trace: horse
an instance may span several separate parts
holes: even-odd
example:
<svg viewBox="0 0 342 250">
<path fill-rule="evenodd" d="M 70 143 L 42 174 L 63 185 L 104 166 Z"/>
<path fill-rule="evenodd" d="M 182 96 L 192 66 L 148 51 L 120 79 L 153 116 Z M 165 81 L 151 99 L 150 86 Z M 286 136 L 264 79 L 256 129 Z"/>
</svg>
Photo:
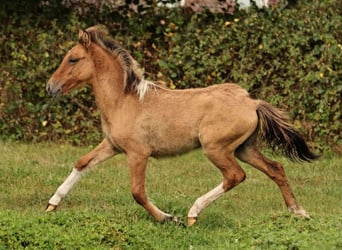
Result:
<svg viewBox="0 0 342 250">
<path fill-rule="evenodd" d="M 297 202 L 281 164 L 269 159 L 261 153 L 261 148 L 265 145 L 293 160 L 310 162 L 319 157 L 310 150 L 304 138 L 289 121 L 288 114 L 264 101 L 251 98 L 246 90 L 233 83 L 225 83 L 202 88 L 179 90 L 172 90 L 145 79 L 142 69 L 137 62 L 109 33 L 106 27 L 97 25 L 79 31 L 77 44 L 68 51 L 58 68 L 48 81 L 46 89 L 51 96 L 65 95 L 72 90 L 89 84 L 95 96 L 96 103 L 101 115 L 101 124 L 104 137 L 101 143 L 90 152 L 79 159 L 70 174 L 58 188 L 49 201 L 46 212 L 54 211 L 60 202 L 71 190 L 87 170 L 105 160 L 121 153 L 126 155 L 130 173 L 131 193 L 136 202 L 146 209 L 155 220 L 161 223 L 172 221 L 179 221 L 179 218 L 161 210 L 149 200 L 145 188 L 145 174 L 148 158 L 177 155 L 202 147 L 203 154 L 222 172 L 223 180 L 219 185 L 195 200 L 187 215 L 188 226 L 193 226 L 201 212 L 225 193 L 245 180 L 246 174 L 239 164 L 237 158 L 263 172 L 278 185 L 288 210 L 296 215 L 309 218 L 311 217 Z"/>
</svg>

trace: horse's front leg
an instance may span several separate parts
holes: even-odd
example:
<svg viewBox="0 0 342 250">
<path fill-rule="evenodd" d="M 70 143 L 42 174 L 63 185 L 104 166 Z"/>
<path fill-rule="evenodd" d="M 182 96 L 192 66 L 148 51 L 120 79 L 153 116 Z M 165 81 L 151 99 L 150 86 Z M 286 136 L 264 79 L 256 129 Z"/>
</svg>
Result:
<svg viewBox="0 0 342 250">
<path fill-rule="evenodd" d="M 55 193 L 51 198 L 46 209 L 46 213 L 52 211 L 56 209 L 60 201 L 69 193 L 76 183 L 80 180 L 86 169 L 88 169 L 93 166 L 119 153 L 115 150 L 110 142 L 105 138 L 95 149 L 90 152 L 79 159 L 71 173 L 63 183 L 63 184 L 59 186 Z"/>
<path fill-rule="evenodd" d="M 148 198 L 145 189 L 145 175 L 148 157 L 149 156 L 143 156 L 135 154 L 127 154 L 128 158 L 128 163 L 130 168 L 131 184 L 131 191 L 132 195 L 136 202 L 145 208 L 158 222 L 162 223 L 172 221 L 179 223 L 181 221 L 177 217 L 173 217 L 173 216 L 162 211 L 151 202 Z"/>
</svg>

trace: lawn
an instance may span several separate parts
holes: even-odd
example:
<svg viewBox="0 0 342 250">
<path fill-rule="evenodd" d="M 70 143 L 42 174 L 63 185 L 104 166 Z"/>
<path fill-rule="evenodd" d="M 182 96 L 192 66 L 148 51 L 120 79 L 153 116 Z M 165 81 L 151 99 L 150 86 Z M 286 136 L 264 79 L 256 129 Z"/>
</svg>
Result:
<svg viewBox="0 0 342 250">
<path fill-rule="evenodd" d="M 24 144 L 0 142 L 1 159 L 0 164 L 0 249 L 192 249 L 342 249 L 342 191 L 342 156 L 326 153 L 317 162 L 301 164 L 291 162 L 281 157 L 275 158 L 283 164 L 298 200 L 312 216 L 312 220 L 298 218 L 287 212 L 279 190 L 273 182 L 260 172 L 242 163 L 247 175 L 246 181 L 223 196 L 201 214 L 197 223 L 192 227 L 186 227 L 170 223 L 161 225 L 155 222 L 144 209 L 135 203 L 130 193 L 128 169 L 124 155 L 118 156 L 103 163 L 86 175 L 71 193 L 63 200 L 56 213 L 45 213 L 44 210 L 50 197 L 67 176 L 79 157 L 91 150 L 91 148 L 52 144 Z M 147 190 L 151 199 L 163 210 L 181 217 L 186 221 L 186 214 L 196 198 L 217 185 L 221 180 L 221 175 L 202 154 L 200 150 L 185 155 L 162 159 L 150 159 L 147 175 Z"/>
</svg>

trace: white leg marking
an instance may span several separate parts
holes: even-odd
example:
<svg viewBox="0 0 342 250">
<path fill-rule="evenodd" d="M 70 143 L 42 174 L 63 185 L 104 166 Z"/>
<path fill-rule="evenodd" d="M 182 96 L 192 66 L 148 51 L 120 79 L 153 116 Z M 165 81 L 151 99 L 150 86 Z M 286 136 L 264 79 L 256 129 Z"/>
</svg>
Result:
<svg viewBox="0 0 342 250">
<path fill-rule="evenodd" d="M 305 209 L 300 206 L 296 205 L 294 206 L 288 207 L 288 210 L 293 213 L 299 216 L 306 217 L 304 218 L 309 218 L 310 220 L 311 216 L 305 211 Z"/>
<path fill-rule="evenodd" d="M 189 211 L 188 216 L 189 217 L 193 218 L 198 216 L 201 212 L 203 210 L 211 204 L 209 203 L 211 203 L 223 195 L 225 192 L 223 188 L 223 183 L 222 183 L 207 193 L 197 199 Z"/>
<path fill-rule="evenodd" d="M 172 215 L 164 212 L 157 207 L 150 201 L 148 201 L 153 208 L 157 211 L 158 211 L 159 215 L 159 218 L 156 219 L 160 222 L 166 221 L 165 220 L 168 218 L 172 217 Z"/>
<path fill-rule="evenodd" d="M 70 175 L 67 178 L 63 183 L 63 184 L 59 186 L 59 187 L 49 201 L 49 205 L 50 204 L 57 206 L 62 199 L 63 198 L 70 192 L 73 187 L 81 178 L 83 174 L 83 172 L 81 172 L 74 168 Z"/>
</svg>

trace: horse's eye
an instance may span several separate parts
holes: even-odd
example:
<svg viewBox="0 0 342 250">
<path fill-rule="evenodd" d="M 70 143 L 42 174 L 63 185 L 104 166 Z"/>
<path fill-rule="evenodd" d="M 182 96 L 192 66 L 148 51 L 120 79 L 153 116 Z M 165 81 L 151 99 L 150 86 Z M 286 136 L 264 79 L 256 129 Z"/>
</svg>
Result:
<svg viewBox="0 0 342 250">
<path fill-rule="evenodd" d="M 77 58 L 70 58 L 69 61 L 70 64 L 75 64 L 80 60 Z"/>
</svg>

